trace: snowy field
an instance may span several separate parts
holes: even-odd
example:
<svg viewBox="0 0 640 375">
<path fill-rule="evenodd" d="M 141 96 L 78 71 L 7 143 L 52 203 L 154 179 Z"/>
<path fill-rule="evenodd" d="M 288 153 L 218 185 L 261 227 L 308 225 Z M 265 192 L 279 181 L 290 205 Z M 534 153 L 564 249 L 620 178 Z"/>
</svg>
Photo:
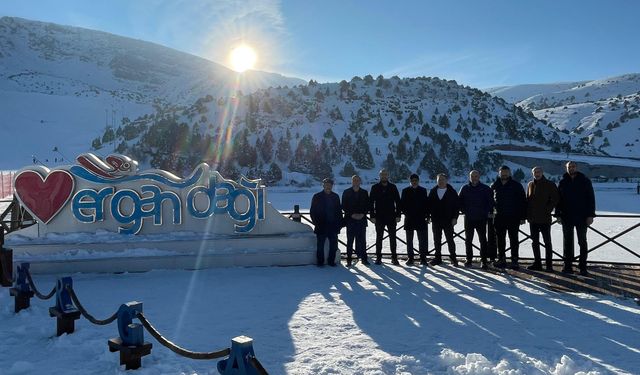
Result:
<svg viewBox="0 0 640 375">
<path fill-rule="evenodd" d="M 640 366 L 640 308 L 632 301 L 585 294 L 568 295 L 547 290 L 540 283 L 478 271 L 443 267 L 421 269 L 384 266 L 368 268 L 358 265 L 352 269 L 304 267 L 215 269 L 200 271 L 156 271 L 138 274 L 103 275 L 87 274 L 74 276 L 74 286 L 80 299 L 90 312 L 100 318 L 110 315 L 121 303 L 136 300 L 143 302 L 145 315 L 164 335 L 190 350 L 210 351 L 229 346 L 232 337 L 243 334 L 253 337 L 256 354 L 270 374 L 574 374 L 638 373 Z M 90 374 L 125 373 L 118 365 L 117 354 L 108 352 L 106 340 L 117 335 L 116 325 L 96 326 L 83 319 L 77 321 L 75 334 L 55 338 L 55 320 L 48 316 L 49 301 L 34 300 L 31 309 L 15 315 L 8 291 L 0 294 L 0 372 L 4 374 Z M 215 361 L 198 361 L 182 358 L 159 345 L 147 334 L 154 347 L 151 355 L 143 359 L 141 374 L 216 374 Z M 55 283 L 52 276 L 38 276 L 35 282 L 47 290 Z"/>
<path fill-rule="evenodd" d="M 111 315 L 121 303 L 136 300 L 143 302 L 146 317 L 169 339 L 190 350 L 207 351 L 228 347 L 232 338 L 241 335 L 252 336 L 257 357 L 271 374 L 607 374 L 611 373 L 638 374 L 640 367 L 640 309 L 634 301 L 596 295 L 559 293 L 546 289 L 543 283 L 472 269 L 444 267 L 394 267 L 386 263 L 382 266 L 344 268 L 288 267 L 158 271 L 142 273 L 73 275 L 75 289 L 84 306 L 99 319 Z M 47 315 L 52 302 L 32 299 L 32 308 L 15 315 L 8 289 L 0 292 L 0 374 L 89 374 L 126 373 L 118 364 L 118 354 L 108 352 L 107 339 L 118 336 L 116 325 L 96 326 L 83 319 L 77 321 L 75 334 L 55 338 L 55 320 Z M 160 346 L 149 334 L 145 338 L 154 344 L 152 354 L 144 359 L 140 374 L 217 374 L 216 361 L 197 361 L 183 358 Z M 635 194 L 635 184 L 596 184 L 599 212 L 640 213 L 640 196 Z M 295 203 L 306 209 L 316 189 L 299 191 L 291 188 L 270 188 L 269 198 L 279 210 L 290 210 Z M 600 217 L 597 227 L 613 233 L 638 221 L 630 218 L 620 223 Z M 42 292 L 50 290 L 56 278 L 51 275 L 35 275 L 35 281 Z M 636 250 L 640 229 L 629 239 L 620 240 Z M 612 256 L 614 249 L 608 246 L 604 258 Z M 556 248 L 560 251 L 560 240 L 555 239 Z M 373 227 L 368 232 L 372 244 Z M 523 256 L 530 246 L 524 244 Z"/>
</svg>

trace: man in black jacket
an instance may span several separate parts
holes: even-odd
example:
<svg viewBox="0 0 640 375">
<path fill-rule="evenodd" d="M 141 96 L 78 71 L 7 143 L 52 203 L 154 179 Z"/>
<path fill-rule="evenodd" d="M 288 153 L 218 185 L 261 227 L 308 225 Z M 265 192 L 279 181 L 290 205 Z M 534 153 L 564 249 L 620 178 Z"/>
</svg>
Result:
<svg viewBox="0 0 640 375">
<path fill-rule="evenodd" d="M 323 181 L 323 191 L 317 193 L 313 196 L 310 209 L 310 214 L 314 227 L 314 231 L 317 236 L 317 266 L 322 267 L 324 264 L 324 248 L 325 240 L 329 239 L 329 253 L 327 263 L 331 266 L 336 266 L 335 260 L 337 251 L 338 237 L 342 224 L 343 219 L 339 196 L 332 191 L 333 183 L 333 179 L 325 178 Z"/>
<path fill-rule="evenodd" d="M 357 174 L 352 177 L 352 187 L 345 190 L 342 195 L 342 207 L 344 212 L 347 232 L 347 266 L 351 266 L 354 240 L 355 240 L 355 249 L 356 257 L 360 258 L 364 265 L 369 265 L 368 258 L 366 252 L 366 234 L 367 220 L 366 215 L 369 208 L 369 200 L 368 191 L 361 188 L 361 179 Z"/>
<path fill-rule="evenodd" d="M 379 172 L 380 182 L 373 185 L 371 189 L 370 200 L 370 214 L 372 222 L 375 224 L 376 232 L 376 259 L 375 264 L 382 264 L 382 240 L 384 236 L 384 229 L 387 228 L 389 235 L 390 248 L 392 255 L 392 264 L 398 265 L 396 249 L 397 245 L 396 240 L 396 224 L 401 220 L 401 215 L 400 196 L 396 186 L 389 182 L 389 173 L 385 168 Z"/>
<path fill-rule="evenodd" d="M 459 198 L 457 193 L 452 186 L 448 184 L 448 178 L 446 174 L 442 173 L 437 175 L 437 185 L 431 189 L 428 199 L 434 239 L 435 251 L 435 258 L 430 261 L 430 265 L 438 265 L 442 263 L 441 247 L 442 243 L 442 232 L 444 232 L 449 251 L 450 260 L 453 265 L 457 267 L 458 263 L 456 257 L 456 248 L 454 240 L 454 226 L 456 225 L 459 214 Z"/>
<path fill-rule="evenodd" d="M 487 237 L 486 232 L 488 219 L 493 210 L 494 203 L 492 190 L 486 185 L 480 182 L 480 173 L 476 170 L 472 170 L 469 174 L 469 183 L 462 187 L 459 194 L 461 207 L 461 211 L 464 215 L 466 258 L 465 267 L 472 267 L 473 249 L 472 245 L 475 232 L 477 231 L 480 245 L 481 269 L 488 269 Z"/>
<path fill-rule="evenodd" d="M 426 189 L 419 185 L 419 176 L 413 173 L 410 177 L 410 186 L 403 189 L 401 196 L 401 205 L 404 216 L 404 228 L 406 232 L 407 250 L 408 257 L 406 265 L 414 265 L 414 253 L 413 240 L 414 230 L 417 234 L 419 255 L 421 265 L 426 265 L 427 245 L 427 230 L 428 208 L 428 194 Z"/>
<path fill-rule="evenodd" d="M 512 179 L 510 167 L 502 165 L 499 170 L 499 178 L 490 186 L 494 193 L 495 209 L 495 213 L 494 224 L 496 233 L 498 250 L 498 259 L 494 266 L 503 269 L 506 265 L 506 234 L 508 233 L 511 250 L 511 268 L 515 270 L 519 269 L 519 237 L 518 239 L 519 226 L 525 224 L 527 203 L 525 192 L 523 186 L 519 183 Z"/>
<path fill-rule="evenodd" d="M 585 175 L 578 171 L 577 164 L 570 160 L 566 165 L 566 172 L 559 184 L 559 191 L 560 199 L 556 209 L 556 213 L 560 218 L 562 224 L 564 241 L 563 254 L 565 264 L 562 271 L 564 273 L 573 273 L 572 264 L 574 257 L 574 240 L 573 233 L 574 227 L 577 233 L 578 241 L 580 250 L 579 263 L 580 274 L 588 277 L 587 266 L 588 247 L 587 242 L 587 227 L 592 224 L 595 217 L 595 195 L 591 181 Z"/>
</svg>

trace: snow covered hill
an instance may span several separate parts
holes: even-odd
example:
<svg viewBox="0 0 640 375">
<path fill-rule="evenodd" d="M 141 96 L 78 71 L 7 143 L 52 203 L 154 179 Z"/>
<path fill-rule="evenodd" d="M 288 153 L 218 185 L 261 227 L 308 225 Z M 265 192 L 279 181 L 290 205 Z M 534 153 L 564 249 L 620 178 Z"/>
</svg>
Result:
<svg viewBox="0 0 640 375">
<path fill-rule="evenodd" d="M 490 88 L 483 90 L 493 95 L 500 97 L 511 103 L 516 103 L 537 95 L 543 95 L 557 92 L 572 88 L 586 83 L 589 81 L 580 81 L 578 82 L 569 82 L 545 84 L 525 84 L 510 86 L 502 86 Z"/>
<path fill-rule="evenodd" d="M 155 44 L 91 30 L 2 16 L 0 24 L 0 125 L 3 138 L 17 140 L 9 150 L 4 149 L 2 153 L 12 155 L 0 161 L 0 168 L 13 168 L 32 162 L 32 155 L 43 162 L 54 163 L 64 155 L 71 157 L 79 152 L 87 151 L 91 138 L 107 124 L 120 123 L 122 118 L 133 118 L 151 112 L 153 103 L 191 103 L 204 95 L 227 96 L 240 92 L 249 93 L 259 88 L 284 85 L 294 85 L 304 81 L 272 73 L 256 72 L 238 73 L 205 59 Z"/>
<path fill-rule="evenodd" d="M 555 128 L 570 136 L 571 145 L 576 150 L 592 153 L 597 153 L 623 157 L 640 158 L 640 74 L 628 74 L 621 76 L 572 84 L 526 85 L 489 89 L 488 91 L 518 105 Z"/>
<path fill-rule="evenodd" d="M 560 149 L 565 136 L 520 108 L 475 89 L 437 78 L 374 78 L 370 75 L 336 83 L 319 84 L 314 81 L 291 88 L 269 88 L 246 96 L 230 98 L 206 96 L 190 106 L 159 106 L 155 114 L 136 119 L 115 130 L 108 130 L 93 142 L 98 152 L 116 151 L 132 155 L 142 162 L 184 174 L 202 160 L 207 161 L 229 176 L 236 176 L 240 173 L 274 182 L 303 183 L 330 175 L 349 177 L 357 170 L 367 179 L 374 179 L 382 166 L 389 168 L 395 179 L 403 179 L 415 170 L 432 179 L 436 173 L 444 171 L 457 176 L 464 176 L 472 165 L 484 172 L 497 170 L 502 160 L 487 150 L 503 147 L 536 150 Z"/>
</svg>

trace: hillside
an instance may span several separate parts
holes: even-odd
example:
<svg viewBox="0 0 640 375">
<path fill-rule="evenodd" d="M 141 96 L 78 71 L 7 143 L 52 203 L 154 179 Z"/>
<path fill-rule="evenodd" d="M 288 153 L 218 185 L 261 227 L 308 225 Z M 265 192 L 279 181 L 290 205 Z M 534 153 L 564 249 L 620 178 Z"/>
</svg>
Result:
<svg viewBox="0 0 640 375">
<path fill-rule="evenodd" d="M 576 86 L 587 83 L 589 81 L 580 81 L 578 82 L 569 82 L 545 84 L 525 84 L 509 86 L 502 86 L 489 88 L 484 90 L 492 95 L 500 97 L 510 103 L 517 103 L 537 95 L 544 95 L 557 92 L 575 87 Z"/>
<path fill-rule="evenodd" d="M 126 123 L 114 131 L 110 129 L 94 141 L 96 151 L 104 153 L 114 150 L 131 155 L 143 162 L 183 174 L 203 160 L 219 168 L 225 175 L 236 176 L 241 173 L 276 183 L 306 183 L 329 175 L 349 177 L 358 169 L 366 179 L 373 180 L 382 166 L 389 168 L 395 179 L 402 179 L 416 171 L 432 178 L 439 172 L 446 171 L 453 175 L 464 176 L 472 164 L 483 172 L 494 171 L 503 160 L 486 150 L 501 145 L 509 145 L 532 149 L 560 149 L 563 136 L 520 108 L 479 90 L 436 78 L 389 78 L 367 76 L 337 83 L 319 84 L 313 81 L 293 88 L 268 88 L 243 97 L 225 98 L 204 97 L 191 106 L 160 106 L 156 113 Z"/>
<path fill-rule="evenodd" d="M 2 17 L 0 23 L 0 119 L 4 139 L 20 139 L 19 147 L 3 151 L 11 157 L 0 161 L 0 168 L 12 168 L 32 162 L 32 155 L 43 162 L 54 163 L 63 156 L 52 149 L 56 148 L 68 157 L 86 151 L 92 137 L 108 124 L 120 123 L 123 118 L 134 118 L 153 111 L 153 103 L 189 104 L 204 95 L 226 96 L 252 92 L 259 88 L 299 84 L 301 80 L 263 72 L 247 72 L 240 74 L 208 60 L 152 43 L 87 29 L 26 20 L 18 18 Z"/>
<path fill-rule="evenodd" d="M 570 87 L 562 87 L 566 84 L 527 85 L 490 89 L 489 92 L 507 99 L 510 97 L 517 98 L 516 104 L 570 137 L 572 147 L 577 151 L 623 157 L 640 158 L 640 74 L 629 74 L 621 76 L 577 83 Z M 532 95 L 524 99 L 515 94 L 525 92 Z M 550 90 L 561 86 L 561 90 Z M 523 90 L 527 87 L 532 90 Z"/>
</svg>

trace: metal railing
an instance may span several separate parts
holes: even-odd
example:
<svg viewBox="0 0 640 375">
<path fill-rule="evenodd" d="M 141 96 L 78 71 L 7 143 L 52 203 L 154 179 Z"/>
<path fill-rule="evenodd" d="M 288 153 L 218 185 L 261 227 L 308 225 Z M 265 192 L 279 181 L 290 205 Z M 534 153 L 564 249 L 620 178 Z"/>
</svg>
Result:
<svg viewBox="0 0 640 375">
<path fill-rule="evenodd" d="M 590 254 L 597 250 L 609 249 L 605 246 L 612 243 L 617 248 L 621 249 L 632 255 L 634 262 L 621 262 L 613 259 L 609 260 L 589 260 L 589 263 L 600 264 L 640 265 L 640 255 L 638 251 L 634 251 L 624 244 L 620 243 L 619 239 L 632 232 L 640 226 L 640 215 L 628 214 L 597 214 L 596 218 L 633 219 L 635 223 L 613 234 L 609 235 L 595 227 L 593 224 L 588 226 L 588 229 L 601 237 L 603 241 L 593 245 L 589 245 L 588 253 Z M 532 240 L 530 234 L 519 228 L 519 245 Z M 404 232 L 404 226 L 399 224 L 396 230 L 396 238 L 398 242 L 407 245 L 406 239 L 397 234 Z M 300 216 L 303 222 L 313 226 L 309 212 L 297 212 Z M 465 242 L 465 230 L 463 229 L 458 231 L 454 230 L 454 239 L 458 238 Z M 435 252 L 435 246 L 429 247 L 429 238 L 427 235 L 427 254 L 432 256 Z M 472 246 L 474 250 L 474 257 L 479 257 L 480 248 L 476 242 L 473 242 Z M 338 240 L 341 250 L 345 251 L 347 247 L 347 243 L 340 238 Z M 553 254 L 558 257 L 553 259 L 565 261 L 563 254 L 553 250 Z M 375 243 L 369 244 L 366 249 L 368 255 L 372 255 L 371 249 L 375 249 Z M 385 251 L 383 246 L 382 256 L 386 258 L 392 256 L 389 250 Z M 283 215 L 288 216 L 294 214 L 294 211 L 280 211 Z M 389 232 L 385 226 L 385 234 L 383 241 L 389 237 Z M 443 254 L 446 247 L 446 240 L 443 239 L 442 246 Z M 533 260 L 533 258 L 520 256 L 519 259 L 524 260 Z M 556 225 L 560 225 L 557 219 L 552 222 L 552 226 Z M 541 239 L 540 244 L 541 249 L 546 248 L 544 243 Z M 506 253 L 510 253 L 511 245 L 506 248 Z M 579 254 L 574 256 L 574 261 L 578 260 Z M 466 255 L 458 255 L 459 259 Z M 368 216 L 366 220 L 372 221 Z M 399 251 L 398 255 L 403 255 Z M 463 218 L 464 214 L 459 216 Z"/>
</svg>

